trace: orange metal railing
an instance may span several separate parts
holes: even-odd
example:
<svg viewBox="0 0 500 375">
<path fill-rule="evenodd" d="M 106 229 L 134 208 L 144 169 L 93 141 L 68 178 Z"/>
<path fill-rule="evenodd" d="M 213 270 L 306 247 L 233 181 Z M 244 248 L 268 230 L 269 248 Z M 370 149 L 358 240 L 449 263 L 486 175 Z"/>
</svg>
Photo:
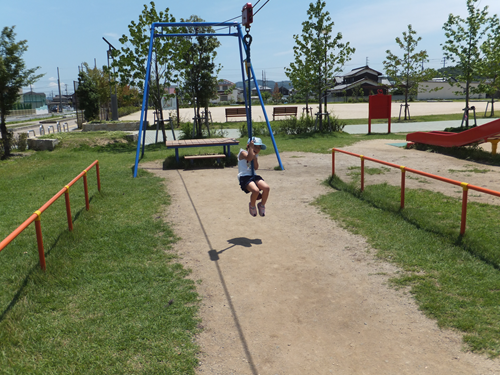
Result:
<svg viewBox="0 0 500 375">
<path fill-rule="evenodd" d="M 65 193 L 66 210 L 67 214 L 68 227 L 71 232 L 73 230 L 73 226 L 70 205 L 69 192 L 69 188 L 81 178 L 83 177 L 84 183 L 84 189 L 86 206 L 86 210 L 90 210 L 87 179 L 87 173 L 91 168 L 95 166 L 96 170 L 98 190 L 101 190 L 99 166 L 98 160 L 96 160 L 48 201 L 38 210 L 33 213 L 28 219 L 9 235 L 0 243 L 0 252 L 21 233 L 25 229 L 33 222 L 35 222 L 35 226 L 38 248 L 41 269 L 46 270 L 45 257 L 41 225 L 41 214 L 53 203 Z"/>
<path fill-rule="evenodd" d="M 342 150 L 333 147 L 332 152 L 332 175 L 335 175 L 335 152 L 338 152 L 361 158 L 361 191 L 364 191 L 364 161 L 367 160 L 381 164 L 401 170 L 401 198 L 400 200 L 401 204 L 400 206 L 403 210 L 405 203 L 405 182 L 406 172 L 409 172 L 458 186 L 462 187 L 462 209 L 460 233 L 461 236 L 465 235 L 467 210 L 468 190 L 473 190 L 487 194 L 500 197 L 500 192 L 458 181 L 432 174 L 413 169 L 376 159 Z"/>
</svg>

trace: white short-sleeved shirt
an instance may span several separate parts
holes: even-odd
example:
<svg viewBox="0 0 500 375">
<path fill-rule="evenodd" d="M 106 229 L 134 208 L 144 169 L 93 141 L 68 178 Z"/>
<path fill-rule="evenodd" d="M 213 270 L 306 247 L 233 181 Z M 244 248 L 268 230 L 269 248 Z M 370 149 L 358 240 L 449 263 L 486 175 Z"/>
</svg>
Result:
<svg viewBox="0 0 500 375">
<path fill-rule="evenodd" d="M 240 159 L 240 153 L 247 150 L 241 149 L 237 156 L 238 160 L 238 178 L 242 176 L 251 176 L 252 174 L 251 162 L 249 162 L 245 159 Z M 259 155 L 255 155 L 256 158 Z"/>
</svg>

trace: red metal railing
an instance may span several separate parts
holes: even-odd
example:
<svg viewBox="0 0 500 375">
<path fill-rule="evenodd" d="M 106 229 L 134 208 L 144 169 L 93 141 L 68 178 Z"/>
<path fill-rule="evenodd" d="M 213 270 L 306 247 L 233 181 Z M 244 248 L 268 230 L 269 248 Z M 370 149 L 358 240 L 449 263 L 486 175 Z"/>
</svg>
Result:
<svg viewBox="0 0 500 375">
<path fill-rule="evenodd" d="M 465 235 L 467 210 L 468 190 L 472 190 L 500 197 L 500 192 L 488 189 L 462 182 L 439 176 L 413 169 L 376 159 L 334 148 L 332 150 L 332 175 L 335 175 L 335 152 L 340 152 L 349 155 L 361 158 L 361 191 L 364 191 L 364 161 L 367 160 L 371 161 L 401 170 L 401 209 L 403 209 L 405 204 L 405 182 L 406 172 L 414 173 L 426 177 L 434 179 L 458 186 L 462 187 L 462 211 L 460 233 L 461 236 Z"/>
<path fill-rule="evenodd" d="M 84 181 L 84 189 L 86 206 L 86 210 L 90 210 L 87 180 L 87 173 L 92 167 L 96 167 L 97 180 L 98 190 L 101 190 L 99 167 L 99 162 L 96 160 L 48 201 L 38 210 L 33 213 L 28 219 L 9 235 L 0 243 L 0 252 L 21 233 L 25 229 L 33 222 L 35 222 L 35 228 L 36 232 L 40 264 L 42 270 L 46 269 L 42 232 L 41 227 L 41 214 L 53 203 L 65 193 L 66 210 L 67 214 L 68 227 L 71 232 L 73 229 L 72 218 L 71 214 L 69 194 L 69 188 L 82 177 Z"/>
</svg>

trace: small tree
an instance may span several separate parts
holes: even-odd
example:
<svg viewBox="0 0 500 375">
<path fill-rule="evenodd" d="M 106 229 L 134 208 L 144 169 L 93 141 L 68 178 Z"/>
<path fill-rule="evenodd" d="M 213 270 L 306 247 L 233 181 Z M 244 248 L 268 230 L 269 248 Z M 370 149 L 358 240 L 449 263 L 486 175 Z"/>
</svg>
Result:
<svg viewBox="0 0 500 375">
<path fill-rule="evenodd" d="M 313 88 L 313 81 L 311 71 L 307 68 L 309 64 L 308 60 L 309 56 L 301 54 L 297 46 L 294 46 L 295 61 L 290 64 L 291 67 L 285 68 L 285 73 L 292 83 L 294 94 L 294 100 L 301 97 L 304 99 L 306 106 L 307 117 L 309 114 L 309 101 Z"/>
<path fill-rule="evenodd" d="M 296 80 L 300 77 L 310 80 L 319 102 L 319 112 L 323 114 L 322 105 L 322 99 L 326 103 L 327 90 L 334 86 L 334 74 L 340 72 L 345 62 L 350 60 L 355 49 L 350 46 L 349 42 L 345 43 L 341 43 L 342 35 L 340 32 L 334 37 L 332 35 L 334 23 L 331 19 L 329 12 L 324 10 L 326 2 L 318 0 L 314 3 L 310 3 L 309 8 L 307 12 L 308 20 L 302 23 L 302 36 L 294 35 L 296 46 L 294 47 L 295 63 L 290 65 L 286 72 L 291 80 Z M 322 132 L 322 119 L 321 114 L 319 124 L 319 128 Z M 299 60 L 303 61 L 303 65 L 298 63 Z"/>
<path fill-rule="evenodd" d="M 494 15 L 492 18 L 491 23 L 486 40 L 481 46 L 481 51 L 483 55 L 479 67 L 480 83 L 477 89 L 491 96 L 491 109 L 490 116 L 494 117 L 494 105 L 495 97 L 500 90 L 500 22 L 498 16 Z"/>
<path fill-rule="evenodd" d="M 13 106 L 19 100 L 19 94 L 23 87 L 35 82 L 43 76 L 43 74 L 37 75 L 35 73 L 40 67 L 29 69 L 25 68 L 25 63 L 21 56 L 28 50 L 27 41 L 23 40 L 18 42 L 15 41 L 16 34 L 14 31 L 15 26 L 10 27 L 4 27 L 0 36 L 0 129 L 2 137 L 3 151 L 2 159 L 6 159 L 11 156 L 11 138 L 6 125 L 6 118 Z"/>
<path fill-rule="evenodd" d="M 407 120 L 409 116 L 409 108 L 408 101 L 412 96 L 416 97 L 419 89 L 419 83 L 434 77 L 435 71 L 431 69 L 423 69 L 423 64 L 428 61 L 428 53 L 424 50 L 416 52 L 416 49 L 421 37 L 416 38 L 416 31 L 412 30 L 412 24 L 408 24 L 408 31 L 403 32 L 403 40 L 399 36 L 395 39 L 397 44 L 403 51 L 403 56 L 401 57 L 395 55 L 389 50 L 386 51 L 387 57 L 383 63 L 387 74 L 395 81 L 395 86 L 400 88 L 404 91 L 405 101 L 405 111 L 404 120 Z"/>
<path fill-rule="evenodd" d="M 84 70 L 80 70 L 78 77 L 78 87 L 76 91 L 80 108 L 83 110 L 85 119 L 90 122 L 91 121 L 99 118 L 99 99 L 100 101 L 98 90 L 96 84 L 89 74 Z"/>
<path fill-rule="evenodd" d="M 153 22 L 175 22 L 175 18 L 170 15 L 168 7 L 163 11 L 157 12 L 155 4 L 152 0 L 149 7 L 145 5 L 137 23 L 133 20 L 128 27 L 129 35 L 123 35 L 119 40 L 123 47 L 119 50 L 113 50 L 113 61 L 112 66 L 118 67 L 118 74 L 122 85 L 126 84 L 135 87 L 144 87 L 149 49 L 151 32 L 150 28 Z M 153 59 L 151 68 L 149 98 L 159 116 L 159 122 L 164 142 L 166 138 L 163 115 L 162 100 L 165 96 L 165 87 L 171 86 L 177 79 L 178 72 L 180 68 L 179 49 L 181 45 L 179 38 L 154 38 L 153 47 Z M 179 29 L 170 27 L 170 32 L 175 33 Z"/>
<path fill-rule="evenodd" d="M 272 95 L 273 100 L 275 104 L 277 104 L 281 102 L 282 95 L 280 91 L 279 92 L 279 87 L 277 81 L 274 86 L 274 87 Z"/>
<path fill-rule="evenodd" d="M 206 114 L 208 114 L 208 107 L 210 100 L 217 97 L 217 75 L 221 68 L 215 64 L 216 50 L 221 44 L 216 37 L 196 36 L 183 40 L 188 47 L 183 49 L 182 57 L 184 62 L 181 74 L 183 81 L 183 90 L 194 105 L 196 134 L 198 138 L 202 136 L 202 127 L 200 109 L 204 108 Z M 188 32 L 209 33 L 214 33 L 213 28 L 207 27 L 188 27 L 183 28 Z M 193 14 L 189 19 L 181 21 L 186 22 L 203 22 L 205 21 Z M 205 114 L 205 125 L 208 125 L 208 116 Z"/>
<path fill-rule="evenodd" d="M 447 39 L 444 45 L 442 45 L 445 57 L 456 63 L 456 67 L 461 71 L 460 75 L 456 77 L 457 82 L 450 82 L 451 85 L 459 86 L 461 89 L 460 93 L 465 93 L 466 109 L 467 114 L 466 121 L 466 126 L 468 126 L 468 117 L 470 94 L 477 91 L 470 85 L 474 78 L 478 76 L 481 64 L 481 42 L 487 31 L 490 26 L 491 20 L 488 16 L 487 6 L 481 10 L 475 6 L 478 0 L 467 0 L 468 17 L 464 19 L 459 16 L 449 15 L 448 21 L 443 26 Z M 465 81 L 465 88 L 461 85 Z"/>
</svg>

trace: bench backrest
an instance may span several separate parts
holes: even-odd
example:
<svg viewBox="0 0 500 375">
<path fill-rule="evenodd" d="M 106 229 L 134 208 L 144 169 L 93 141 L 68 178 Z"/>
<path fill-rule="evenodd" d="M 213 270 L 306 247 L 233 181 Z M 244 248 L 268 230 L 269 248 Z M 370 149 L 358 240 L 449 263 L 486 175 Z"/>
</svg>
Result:
<svg viewBox="0 0 500 375">
<path fill-rule="evenodd" d="M 273 107 L 273 112 L 276 113 L 297 113 L 297 107 Z"/>
<path fill-rule="evenodd" d="M 246 115 L 246 110 L 243 106 L 243 108 L 226 108 L 225 110 L 226 116 L 229 115 L 235 115 L 237 114 Z"/>
</svg>

